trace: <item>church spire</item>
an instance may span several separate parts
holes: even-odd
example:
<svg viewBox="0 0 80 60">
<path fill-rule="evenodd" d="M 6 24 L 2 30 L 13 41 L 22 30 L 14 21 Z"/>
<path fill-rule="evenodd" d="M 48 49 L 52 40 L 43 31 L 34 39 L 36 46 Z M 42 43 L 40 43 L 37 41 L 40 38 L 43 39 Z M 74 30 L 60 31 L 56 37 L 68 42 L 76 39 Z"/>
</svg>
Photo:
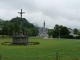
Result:
<svg viewBox="0 0 80 60">
<path fill-rule="evenodd" d="M 44 25 L 43 23 L 45 29 L 45 19 L 44 21 Z"/>
</svg>

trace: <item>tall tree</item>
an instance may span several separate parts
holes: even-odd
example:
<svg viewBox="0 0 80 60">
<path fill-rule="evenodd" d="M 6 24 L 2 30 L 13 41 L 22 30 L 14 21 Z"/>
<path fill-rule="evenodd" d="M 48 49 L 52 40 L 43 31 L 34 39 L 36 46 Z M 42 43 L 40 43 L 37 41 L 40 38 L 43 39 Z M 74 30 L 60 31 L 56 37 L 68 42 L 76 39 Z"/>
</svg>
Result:
<svg viewBox="0 0 80 60">
<path fill-rule="evenodd" d="M 60 34 L 63 35 L 69 35 L 69 31 L 67 27 L 62 27 L 60 31 Z"/>
<path fill-rule="evenodd" d="M 19 26 L 22 20 L 22 27 L 27 28 L 34 28 L 34 25 L 33 24 L 28 22 L 29 21 L 24 18 L 21 19 L 20 17 L 17 17 L 10 20 L 11 23 L 17 23 Z"/>
<path fill-rule="evenodd" d="M 49 37 L 52 36 L 53 32 L 53 29 L 48 29 L 48 33 Z"/>
<path fill-rule="evenodd" d="M 60 36 L 63 35 L 69 35 L 69 31 L 67 27 L 61 25 L 57 25 L 57 23 L 54 28 L 53 34 L 53 38 L 54 36 L 55 38 Z"/>
<path fill-rule="evenodd" d="M 73 32 L 74 30 L 74 34 L 78 34 L 78 29 L 76 28 L 74 28 Z"/>
<path fill-rule="evenodd" d="M 59 36 L 59 25 L 57 23 L 54 28 L 53 37 L 55 37 L 55 38 Z"/>
</svg>

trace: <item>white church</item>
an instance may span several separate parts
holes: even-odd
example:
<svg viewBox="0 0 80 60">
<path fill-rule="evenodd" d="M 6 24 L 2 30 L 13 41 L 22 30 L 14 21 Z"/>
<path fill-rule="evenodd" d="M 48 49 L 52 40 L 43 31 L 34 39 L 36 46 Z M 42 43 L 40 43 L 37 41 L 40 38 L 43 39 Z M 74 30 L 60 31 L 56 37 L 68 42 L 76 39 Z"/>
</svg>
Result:
<svg viewBox="0 0 80 60">
<path fill-rule="evenodd" d="M 45 22 L 44 20 L 43 27 L 38 29 L 39 33 L 37 34 L 41 37 L 48 38 L 48 28 L 45 28 Z"/>
</svg>

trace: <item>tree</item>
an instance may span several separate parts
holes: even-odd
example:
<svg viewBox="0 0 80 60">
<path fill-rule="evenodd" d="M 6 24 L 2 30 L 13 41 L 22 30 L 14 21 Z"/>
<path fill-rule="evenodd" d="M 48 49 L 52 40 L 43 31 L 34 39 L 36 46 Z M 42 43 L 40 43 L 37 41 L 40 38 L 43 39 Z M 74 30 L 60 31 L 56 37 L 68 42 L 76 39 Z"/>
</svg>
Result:
<svg viewBox="0 0 80 60">
<path fill-rule="evenodd" d="M 27 32 L 29 35 L 30 36 L 34 36 L 38 35 L 38 27 L 33 25 L 33 23 L 29 23 L 27 19 L 23 18 L 22 19 L 19 17 L 15 17 L 17 18 L 12 18 L 11 20 L 7 20 L 2 22 L 0 22 L 0 26 L 2 29 L 2 31 L 0 31 L 0 34 L 5 34 L 11 36 L 12 36 L 14 31 L 16 33 L 17 31 L 17 34 L 20 30 L 20 24 L 22 20 L 22 29 L 23 33 Z"/>
<path fill-rule="evenodd" d="M 14 29 L 15 29 L 14 24 L 15 23 L 9 23 L 8 26 L 8 30 L 9 34 L 8 32 L 9 36 L 12 36 Z"/>
<path fill-rule="evenodd" d="M 53 29 L 48 29 L 48 35 L 49 37 L 52 36 L 53 32 Z"/>
<path fill-rule="evenodd" d="M 25 28 L 25 30 L 28 34 L 29 36 L 33 36 L 33 30 L 31 29 Z"/>
<path fill-rule="evenodd" d="M 73 32 L 74 30 L 74 34 L 78 34 L 78 29 L 76 28 L 74 28 Z"/>
<path fill-rule="evenodd" d="M 19 27 L 18 23 L 14 23 L 14 30 L 15 32 L 19 32 L 20 30 L 20 25 Z"/>
<path fill-rule="evenodd" d="M 80 36 L 80 32 L 79 31 L 77 32 L 78 36 Z"/>
<path fill-rule="evenodd" d="M 8 27 L 6 26 L 5 25 L 2 29 L 2 34 L 4 38 L 4 35 L 8 35 Z"/>
<path fill-rule="evenodd" d="M 28 22 L 29 21 L 24 18 L 21 19 L 20 17 L 15 17 L 17 18 L 13 18 L 9 21 L 12 23 L 17 23 L 19 26 L 22 20 L 22 27 L 27 28 L 34 28 L 34 25 L 33 24 Z"/>
<path fill-rule="evenodd" d="M 69 35 L 69 31 L 67 27 L 61 25 L 57 25 L 57 23 L 54 28 L 53 34 L 53 38 L 54 36 L 56 38 L 57 36 L 57 38 L 62 35 Z"/>
<path fill-rule="evenodd" d="M 59 36 L 59 25 L 57 23 L 54 28 L 53 37 L 55 38 Z"/>
<path fill-rule="evenodd" d="M 60 35 L 69 35 L 69 31 L 67 27 L 62 27 L 60 31 Z"/>
</svg>

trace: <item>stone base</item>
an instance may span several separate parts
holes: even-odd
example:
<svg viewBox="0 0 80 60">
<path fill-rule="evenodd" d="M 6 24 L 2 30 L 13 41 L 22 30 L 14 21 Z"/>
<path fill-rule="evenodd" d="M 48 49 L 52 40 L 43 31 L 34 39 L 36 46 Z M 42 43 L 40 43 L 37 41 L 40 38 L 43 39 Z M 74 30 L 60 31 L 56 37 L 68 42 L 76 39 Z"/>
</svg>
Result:
<svg viewBox="0 0 80 60">
<path fill-rule="evenodd" d="M 26 37 L 19 37 L 15 36 L 17 37 L 12 37 L 12 44 L 28 44 L 28 38 Z"/>
</svg>

